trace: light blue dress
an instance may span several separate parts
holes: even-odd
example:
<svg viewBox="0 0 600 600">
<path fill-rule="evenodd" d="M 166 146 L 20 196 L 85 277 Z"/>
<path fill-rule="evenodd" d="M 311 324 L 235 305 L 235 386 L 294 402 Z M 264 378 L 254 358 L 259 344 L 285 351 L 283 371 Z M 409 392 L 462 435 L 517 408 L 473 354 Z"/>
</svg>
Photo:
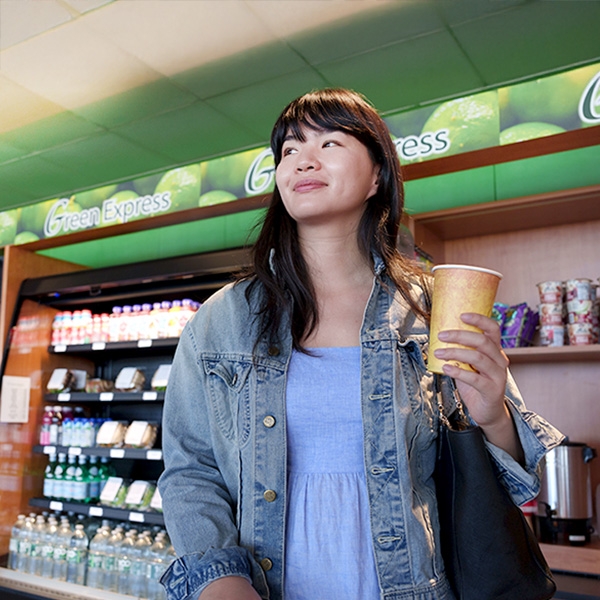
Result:
<svg viewBox="0 0 600 600">
<path fill-rule="evenodd" d="M 370 521 L 363 453 L 363 432 L 360 393 L 360 347 L 315 348 L 316 357 L 294 352 L 289 366 L 286 400 L 288 455 L 288 496 L 284 583 L 286 600 L 378 600 L 380 595 L 372 547 Z"/>
</svg>

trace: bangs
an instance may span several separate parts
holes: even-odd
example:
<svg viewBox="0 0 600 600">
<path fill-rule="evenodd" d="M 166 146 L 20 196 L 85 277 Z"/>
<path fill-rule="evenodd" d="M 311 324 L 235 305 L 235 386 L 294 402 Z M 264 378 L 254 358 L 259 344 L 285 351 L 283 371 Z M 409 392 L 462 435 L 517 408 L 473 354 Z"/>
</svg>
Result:
<svg viewBox="0 0 600 600">
<path fill-rule="evenodd" d="M 290 137 L 301 142 L 305 142 L 304 129 L 307 128 L 319 131 L 341 131 L 351 135 L 363 143 L 372 154 L 373 149 L 374 133 L 371 129 L 364 107 L 356 99 L 338 94 L 336 90 L 329 90 L 329 94 L 308 94 L 291 103 L 281 115 L 273 128 L 271 139 L 271 148 L 274 154 L 275 165 L 280 164 L 282 148 L 285 139 Z"/>
</svg>

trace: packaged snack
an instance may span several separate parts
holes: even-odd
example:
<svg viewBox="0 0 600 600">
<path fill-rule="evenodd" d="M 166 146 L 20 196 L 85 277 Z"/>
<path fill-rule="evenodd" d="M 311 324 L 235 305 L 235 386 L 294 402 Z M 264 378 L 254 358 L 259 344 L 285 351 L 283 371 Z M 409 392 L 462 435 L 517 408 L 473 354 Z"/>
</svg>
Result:
<svg viewBox="0 0 600 600">
<path fill-rule="evenodd" d="M 141 370 L 135 367 L 124 367 L 119 373 L 115 381 L 115 389 L 119 391 L 132 392 L 138 392 L 143 389 L 145 382 L 145 375 Z"/>
<path fill-rule="evenodd" d="M 501 329 L 504 325 L 506 318 L 507 313 L 510 307 L 508 304 L 496 302 L 493 305 L 491 316 L 498 324 Z"/>
<path fill-rule="evenodd" d="M 539 316 L 537 312 L 528 307 L 527 303 L 522 303 L 514 306 L 511 306 L 507 312 L 505 322 L 502 331 L 502 336 L 501 340 L 503 348 L 510 348 L 521 347 L 531 345 L 532 339 L 539 321 Z"/>
<path fill-rule="evenodd" d="M 150 506 L 152 498 L 155 492 L 156 488 L 155 484 L 144 480 L 135 480 L 130 484 L 124 503 L 126 508 L 130 510 L 148 510 Z"/>
<path fill-rule="evenodd" d="M 105 380 L 97 378 L 93 378 L 88 380 L 85 387 L 85 391 L 88 393 L 100 393 L 109 392 L 114 389 L 114 385 L 112 381 Z"/>
<path fill-rule="evenodd" d="M 74 380 L 74 375 L 69 369 L 63 368 L 56 368 L 53 372 L 47 385 L 47 391 L 50 393 L 58 393 L 69 389 Z"/>
<path fill-rule="evenodd" d="M 100 495 L 100 504 L 117 508 L 121 508 L 125 506 L 125 501 L 129 488 L 128 483 L 124 478 L 118 477 L 109 477 L 103 486 Z"/>
<path fill-rule="evenodd" d="M 162 513 L 163 512 L 162 505 L 162 498 L 161 498 L 159 490 L 157 486 L 154 493 L 150 504 L 150 508 L 155 511 Z"/>
<path fill-rule="evenodd" d="M 133 421 L 127 429 L 124 440 L 125 447 L 136 448 L 144 448 L 148 449 L 152 448 L 156 440 L 158 428 L 156 424 L 145 421 Z"/>
<path fill-rule="evenodd" d="M 171 368 L 171 364 L 163 364 L 158 367 L 153 376 L 151 382 L 151 389 L 158 391 L 165 391 L 167 386 L 169 376 Z"/>
<path fill-rule="evenodd" d="M 105 421 L 100 427 L 96 435 L 96 445 L 104 447 L 122 447 L 127 429 L 127 423 L 120 421 Z"/>
</svg>

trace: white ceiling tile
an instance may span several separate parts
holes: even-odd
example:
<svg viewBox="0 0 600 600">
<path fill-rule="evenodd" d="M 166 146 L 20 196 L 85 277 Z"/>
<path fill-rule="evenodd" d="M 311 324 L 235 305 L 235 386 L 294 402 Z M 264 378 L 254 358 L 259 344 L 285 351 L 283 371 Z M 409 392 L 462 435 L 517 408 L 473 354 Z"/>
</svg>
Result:
<svg viewBox="0 0 600 600">
<path fill-rule="evenodd" d="M 68 5 L 76 11 L 82 14 L 101 7 L 116 0 L 62 0 L 63 3 Z"/>
<path fill-rule="evenodd" d="M 85 26 L 81 17 L 66 27 L 62 27 L 3 51 L 1 57 L 0 72 L 27 89 L 70 110 L 156 80 L 160 76 L 136 58 L 127 53 Z"/>
<path fill-rule="evenodd" d="M 251 9 L 278 37 L 283 38 L 303 30 L 328 24 L 341 19 L 355 15 L 362 12 L 376 10 L 390 4 L 397 3 L 397 0 L 312 0 L 308 1 L 288 0 L 246 0 L 245 2 Z M 420 2 L 424 0 L 403 0 L 406 4 Z"/>
<path fill-rule="evenodd" d="M 241 0 L 120 0 L 100 10 L 83 17 L 89 26 L 112 42 L 165 75 L 170 76 L 211 61 L 219 59 L 275 39 L 266 27 Z"/>
<path fill-rule="evenodd" d="M 0 75 L 0 87 L 2 99 L 2 109 L 0 112 L 0 134 L 53 115 L 63 111 L 62 107 L 43 98 L 25 89 L 7 78 Z"/>
<path fill-rule="evenodd" d="M 67 22 L 71 20 L 72 16 L 66 8 L 54 0 L 1 0 L 0 5 L 0 50 L 10 47 Z"/>
</svg>

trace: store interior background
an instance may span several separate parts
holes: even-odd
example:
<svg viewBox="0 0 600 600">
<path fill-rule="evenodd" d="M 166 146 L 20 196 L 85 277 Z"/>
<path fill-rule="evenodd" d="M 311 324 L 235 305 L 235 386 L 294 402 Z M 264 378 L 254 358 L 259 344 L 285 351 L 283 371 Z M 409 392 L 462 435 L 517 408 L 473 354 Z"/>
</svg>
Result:
<svg viewBox="0 0 600 600">
<path fill-rule="evenodd" d="M 0 0 L 0 212 L 185 165 L 267 145 L 272 124 L 285 104 L 305 91 L 330 86 L 348 87 L 364 93 L 384 116 L 600 62 L 600 1 L 592 0 Z M 465 165 L 435 176 L 406 181 L 407 199 L 414 213 L 600 185 L 600 125 L 583 145 L 557 150 L 554 143 L 537 142 L 538 156 L 509 160 L 500 165 L 473 166 L 472 157 L 464 155 Z M 98 232 L 97 238 L 74 242 L 67 236 L 26 245 L 31 250 L 89 267 L 111 266 L 227 248 L 232 227 L 249 228 L 249 221 L 231 204 L 229 217 L 174 224 L 154 228 L 149 218 L 146 231 L 130 231 L 119 225 Z M 568 400 L 570 386 L 583 375 L 589 399 L 593 380 L 597 382 L 597 366 L 589 361 L 575 369 L 559 363 L 543 364 L 534 383 L 549 387 L 559 370 Z M 595 407 L 587 406 L 589 416 L 584 441 L 600 448 Z M 568 428 L 571 418 L 581 420 L 580 413 L 565 410 L 560 423 Z M 599 277 L 598 258 L 581 256 L 596 269 L 584 274 Z M 549 255 L 562 253 L 561 240 L 544 248 Z M 510 257 L 517 266 L 531 257 L 516 252 Z M 594 482 L 600 481 L 600 468 L 594 463 Z M 530 280 L 531 298 L 536 296 L 535 280 Z"/>
</svg>

